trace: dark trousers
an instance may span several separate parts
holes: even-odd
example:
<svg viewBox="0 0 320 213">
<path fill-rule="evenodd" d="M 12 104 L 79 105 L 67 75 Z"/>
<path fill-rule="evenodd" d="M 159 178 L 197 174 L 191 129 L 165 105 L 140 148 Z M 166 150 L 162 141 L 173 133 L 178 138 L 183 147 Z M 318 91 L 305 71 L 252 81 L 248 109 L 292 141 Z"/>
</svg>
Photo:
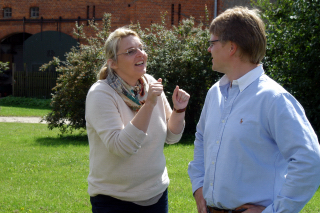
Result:
<svg viewBox="0 0 320 213">
<path fill-rule="evenodd" d="M 168 213 L 168 194 L 167 189 L 163 194 L 162 196 L 156 204 L 149 206 L 141 206 L 134 203 L 120 200 L 109 196 L 103 195 L 98 195 L 94 197 L 90 197 L 90 199 L 92 207 L 92 212 L 95 213 Z"/>
</svg>

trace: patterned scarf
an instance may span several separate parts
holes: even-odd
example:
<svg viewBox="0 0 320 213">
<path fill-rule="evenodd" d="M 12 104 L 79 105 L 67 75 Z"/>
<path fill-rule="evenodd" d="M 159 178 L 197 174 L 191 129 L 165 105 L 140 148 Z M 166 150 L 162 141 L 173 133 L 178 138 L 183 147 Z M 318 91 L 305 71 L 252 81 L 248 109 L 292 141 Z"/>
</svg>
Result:
<svg viewBox="0 0 320 213">
<path fill-rule="evenodd" d="M 142 106 L 144 104 L 147 97 L 147 93 L 148 89 L 147 79 L 143 76 L 139 79 L 138 80 L 136 86 L 131 86 L 128 84 L 114 72 L 112 71 L 108 73 L 106 80 L 106 81 L 110 87 L 112 87 L 120 96 L 127 105 L 134 111 L 138 111 Z"/>
</svg>

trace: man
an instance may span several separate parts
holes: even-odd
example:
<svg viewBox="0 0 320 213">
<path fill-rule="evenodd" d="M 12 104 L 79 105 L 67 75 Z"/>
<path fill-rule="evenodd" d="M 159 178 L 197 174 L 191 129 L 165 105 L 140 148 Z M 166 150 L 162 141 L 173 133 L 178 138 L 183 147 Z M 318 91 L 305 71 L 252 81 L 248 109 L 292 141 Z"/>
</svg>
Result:
<svg viewBox="0 0 320 213">
<path fill-rule="evenodd" d="M 304 110 L 294 97 L 274 81 L 264 74 L 263 66 L 260 64 L 265 54 L 266 46 L 266 40 L 264 24 L 260 18 L 257 11 L 241 7 L 237 7 L 227 10 L 213 20 L 210 26 L 211 37 L 209 51 L 212 56 L 212 69 L 225 74 L 208 92 L 197 128 L 194 155 L 194 159 L 189 165 L 188 171 L 199 213 L 221 213 L 225 212 L 266 213 L 276 212 L 287 213 L 299 212 L 312 197 L 320 185 L 320 151 L 317 137 L 306 117 Z"/>
</svg>

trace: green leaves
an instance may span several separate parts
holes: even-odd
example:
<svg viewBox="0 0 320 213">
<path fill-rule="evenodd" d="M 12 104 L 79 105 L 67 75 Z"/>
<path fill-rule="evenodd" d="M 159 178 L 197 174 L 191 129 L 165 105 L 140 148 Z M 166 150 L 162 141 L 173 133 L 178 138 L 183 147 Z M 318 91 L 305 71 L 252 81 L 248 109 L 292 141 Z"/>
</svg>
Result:
<svg viewBox="0 0 320 213">
<path fill-rule="evenodd" d="M 268 42 L 267 53 L 264 61 L 264 66 L 268 74 L 277 81 L 281 83 L 288 91 L 294 95 L 303 106 L 310 121 L 319 136 L 320 130 L 320 124 L 316 121 L 320 118 L 320 113 L 318 109 L 320 104 L 320 99 L 319 95 L 320 89 L 318 86 L 319 82 L 320 56 L 320 30 L 319 26 L 320 18 L 320 2 L 317 0 L 279 0 L 274 3 L 270 3 L 269 0 L 259 0 L 256 5 L 262 10 L 262 16 L 266 22 L 266 27 Z"/>
<path fill-rule="evenodd" d="M 191 96 L 186 115 L 186 131 L 194 132 L 200 115 L 207 91 L 219 78 L 219 74 L 211 70 L 211 58 L 210 53 L 207 52 L 209 36 L 208 28 L 201 23 L 197 27 L 193 18 L 190 19 L 183 20 L 179 26 L 169 29 L 162 25 L 155 24 L 151 25 L 149 29 L 142 30 L 133 25 L 133 27 L 139 34 L 148 47 L 148 65 L 147 72 L 155 77 L 156 79 L 161 77 L 163 79 L 164 89 L 169 101 L 171 100 L 172 93 L 176 85 L 188 92 Z"/>
<path fill-rule="evenodd" d="M 0 72 L 1 74 L 4 70 L 5 71 L 9 69 L 9 62 L 4 62 L 0 61 Z"/>
<path fill-rule="evenodd" d="M 96 80 L 96 75 L 104 61 L 103 50 L 104 43 L 108 35 L 109 35 L 111 14 L 105 14 L 102 25 L 100 26 L 94 22 L 90 22 L 90 26 L 96 33 L 96 37 L 87 37 L 83 30 L 83 26 L 76 25 L 76 35 L 85 40 L 84 44 L 79 44 L 78 48 L 73 47 L 70 52 L 66 54 L 66 61 L 61 61 L 57 58 L 55 58 L 50 62 L 42 66 L 42 69 L 46 69 L 49 66 L 56 66 L 56 71 L 61 73 L 57 80 L 57 84 L 53 89 L 52 103 L 51 101 L 52 111 L 44 118 L 49 124 L 48 129 L 59 128 L 62 133 L 70 131 L 71 132 L 76 129 L 81 129 L 85 128 L 85 103 L 86 95 L 90 87 Z"/>
<path fill-rule="evenodd" d="M 147 47 L 148 59 L 148 63 L 147 72 L 157 78 L 163 78 L 164 89 L 169 101 L 171 100 L 172 93 L 176 85 L 190 93 L 191 97 L 186 116 L 186 131 L 194 132 L 200 115 L 207 91 L 218 79 L 219 75 L 211 70 L 211 55 L 207 52 L 209 36 L 209 30 L 201 23 L 196 26 L 193 18 L 182 21 L 179 26 L 168 29 L 165 24 L 166 14 L 162 14 L 162 24 L 152 24 L 148 29 L 141 29 L 139 24 L 129 26 L 136 30 Z M 52 111 L 47 115 L 45 119 L 49 124 L 49 129 L 59 128 L 62 133 L 76 129 L 85 128 L 85 101 L 87 92 L 91 86 L 96 80 L 96 75 L 105 60 L 103 48 L 104 43 L 110 32 L 111 14 L 105 14 L 102 26 L 90 22 L 90 26 L 96 31 L 96 35 L 93 37 L 86 36 L 83 30 L 83 26 L 76 25 L 76 35 L 85 40 L 85 44 L 79 45 L 79 48 L 73 48 L 70 52 L 66 54 L 66 61 L 61 61 L 57 58 L 42 67 L 45 69 L 49 66 L 55 66 L 57 71 L 61 73 L 57 80 L 57 84 L 53 91 L 52 104 Z M 65 121 L 69 121 L 68 125 Z"/>
</svg>

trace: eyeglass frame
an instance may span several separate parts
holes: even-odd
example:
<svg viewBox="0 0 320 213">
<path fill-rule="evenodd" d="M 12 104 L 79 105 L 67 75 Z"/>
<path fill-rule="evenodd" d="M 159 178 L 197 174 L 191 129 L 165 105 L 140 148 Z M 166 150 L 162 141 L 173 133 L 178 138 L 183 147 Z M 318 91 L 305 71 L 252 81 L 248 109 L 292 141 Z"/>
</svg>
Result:
<svg viewBox="0 0 320 213">
<path fill-rule="evenodd" d="M 210 40 L 208 41 L 210 45 L 209 44 L 209 48 L 213 48 L 212 47 L 215 41 L 216 42 L 221 40 Z"/>
<path fill-rule="evenodd" d="M 129 48 L 126 52 L 115 55 L 118 56 L 123 54 L 127 54 L 127 56 L 133 56 L 137 54 L 138 50 L 139 49 L 142 53 L 142 51 L 145 52 L 144 46 L 143 46 L 136 48 L 132 47 L 134 48 Z M 130 54 L 129 51 L 132 50 L 136 52 L 134 53 L 131 54 L 133 55 L 128 55 Z"/>
</svg>

